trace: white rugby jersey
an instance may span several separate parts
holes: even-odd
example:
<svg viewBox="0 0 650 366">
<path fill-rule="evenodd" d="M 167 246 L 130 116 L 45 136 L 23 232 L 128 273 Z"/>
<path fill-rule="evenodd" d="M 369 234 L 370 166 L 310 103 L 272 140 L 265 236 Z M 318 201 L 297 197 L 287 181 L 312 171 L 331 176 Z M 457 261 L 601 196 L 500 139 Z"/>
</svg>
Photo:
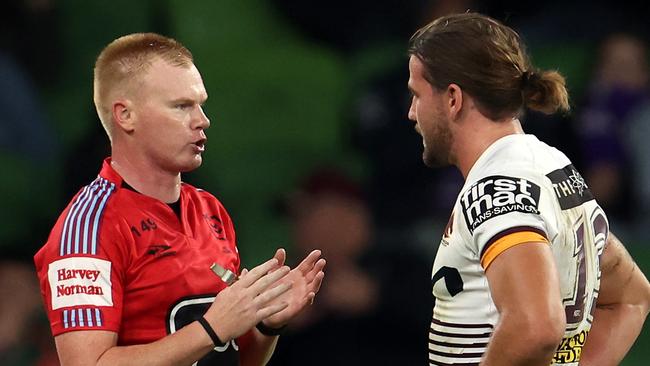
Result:
<svg viewBox="0 0 650 366">
<path fill-rule="evenodd" d="M 540 141 L 533 135 L 518 134 L 505 136 L 493 143 L 474 164 L 458 197 L 438 250 L 432 270 L 432 287 L 435 303 L 429 337 L 429 359 L 431 365 L 478 365 L 499 319 L 499 315 L 491 295 L 485 271 L 493 260 L 501 253 L 512 246 L 532 241 L 549 243 L 558 271 L 567 320 L 565 335 L 554 357 L 553 365 L 577 365 L 590 328 L 600 282 L 599 258 L 603 251 L 608 231 L 608 221 L 603 211 L 594 199 L 586 183 L 564 154 Z"/>
</svg>

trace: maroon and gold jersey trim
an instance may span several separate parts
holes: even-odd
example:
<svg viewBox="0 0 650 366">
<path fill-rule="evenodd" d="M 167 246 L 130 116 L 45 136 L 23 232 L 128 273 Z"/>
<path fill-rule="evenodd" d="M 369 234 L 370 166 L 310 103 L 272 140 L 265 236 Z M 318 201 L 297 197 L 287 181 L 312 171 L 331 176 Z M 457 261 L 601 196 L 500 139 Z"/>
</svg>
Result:
<svg viewBox="0 0 650 366">
<path fill-rule="evenodd" d="M 522 226 L 508 229 L 501 232 L 488 241 L 483 250 L 481 256 L 481 266 L 486 270 L 496 257 L 511 247 L 521 244 L 535 242 L 549 243 L 545 233 L 537 228 Z"/>
</svg>

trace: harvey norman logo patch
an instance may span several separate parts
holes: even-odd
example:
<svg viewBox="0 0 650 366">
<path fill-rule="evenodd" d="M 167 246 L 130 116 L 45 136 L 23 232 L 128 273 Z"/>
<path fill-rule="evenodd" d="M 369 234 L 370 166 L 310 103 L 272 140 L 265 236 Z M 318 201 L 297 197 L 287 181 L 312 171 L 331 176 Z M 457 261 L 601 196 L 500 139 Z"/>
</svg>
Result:
<svg viewBox="0 0 650 366">
<path fill-rule="evenodd" d="M 523 178 L 510 177 L 506 176 L 489 176 L 478 181 L 461 194 L 460 200 L 467 225 L 471 233 L 481 224 L 491 218 L 511 212 L 518 212 L 539 214 L 538 207 L 540 192 L 540 187 L 536 184 Z"/>
<path fill-rule="evenodd" d="M 70 257 L 53 262 L 49 265 L 48 272 L 48 279 L 50 284 L 52 308 L 53 310 L 65 307 L 84 305 L 107 306 L 112 306 L 111 275 L 111 262 L 101 259 L 85 257 Z"/>
</svg>

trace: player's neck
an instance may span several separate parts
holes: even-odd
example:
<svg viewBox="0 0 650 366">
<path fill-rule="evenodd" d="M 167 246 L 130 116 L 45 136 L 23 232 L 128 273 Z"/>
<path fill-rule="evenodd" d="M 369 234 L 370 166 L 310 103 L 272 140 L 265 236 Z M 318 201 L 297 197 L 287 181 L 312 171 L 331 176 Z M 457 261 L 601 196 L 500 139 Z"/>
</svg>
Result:
<svg viewBox="0 0 650 366">
<path fill-rule="evenodd" d="M 456 165 L 465 179 L 476 162 L 489 146 L 499 139 L 505 136 L 515 134 L 523 134 L 524 132 L 518 119 L 514 118 L 500 121 L 495 121 L 482 117 L 470 122 L 456 137 Z"/>
<path fill-rule="evenodd" d="M 132 187 L 137 191 L 143 194 L 159 200 L 166 203 L 171 203 L 175 202 L 179 199 L 181 183 L 180 173 L 171 173 L 163 170 L 155 166 L 150 162 L 136 158 L 128 157 L 124 154 L 116 154 L 114 150 L 110 164 L 116 172 Z"/>
</svg>

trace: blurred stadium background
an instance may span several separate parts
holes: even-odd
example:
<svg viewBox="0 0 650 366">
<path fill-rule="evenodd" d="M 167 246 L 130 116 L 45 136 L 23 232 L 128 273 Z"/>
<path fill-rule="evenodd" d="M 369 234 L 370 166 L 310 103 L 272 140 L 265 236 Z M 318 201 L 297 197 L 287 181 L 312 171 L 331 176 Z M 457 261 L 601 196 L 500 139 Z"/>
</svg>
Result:
<svg viewBox="0 0 650 366">
<path fill-rule="evenodd" d="M 428 276 L 437 245 L 462 179 L 451 169 L 431 171 L 422 167 L 420 141 L 406 117 L 408 103 L 406 46 L 410 34 L 433 17 L 467 9 L 484 12 L 519 30 L 537 67 L 557 69 L 566 76 L 574 108 L 568 116 L 525 115 L 524 128 L 566 152 L 580 168 L 610 216 L 612 230 L 622 237 L 642 270 L 650 275 L 650 111 L 647 3 L 618 1 L 550 1 L 531 3 L 518 1 L 422 0 L 400 1 L 378 0 L 235 0 L 95 1 L 69 0 L 5 0 L 0 17 L 0 199 L 4 202 L 0 217 L 0 365 L 57 365 L 30 259 L 44 241 L 58 214 L 79 188 L 94 178 L 109 148 L 92 103 L 92 69 L 95 57 L 108 42 L 126 33 L 151 31 L 177 38 L 192 51 L 210 96 L 205 109 L 212 122 L 203 168 L 186 176 L 186 180 L 215 194 L 233 215 L 244 265 L 251 266 L 270 256 L 278 245 L 286 247 L 293 258 L 321 239 L 327 255 L 351 259 L 352 270 L 339 272 L 330 261 L 333 283 L 324 296 L 322 314 L 304 320 L 293 335 L 313 335 L 303 341 L 324 345 L 323 335 L 356 329 L 347 341 L 358 346 L 339 349 L 332 364 L 371 364 L 360 346 L 380 326 L 405 332 L 393 353 L 371 363 L 409 365 L 426 363 L 426 330 L 430 307 Z M 302 215 L 323 207 L 323 191 L 350 200 L 341 207 L 356 206 L 361 214 L 320 217 L 306 224 Z M 650 329 L 647 325 L 623 365 L 647 365 L 650 361 Z M 276 365 L 300 364 L 299 341 L 290 336 L 281 345 Z M 347 303 L 337 303 L 337 294 L 365 294 Z M 366 229 L 357 242 L 355 218 L 363 217 Z"/>
</svg>

